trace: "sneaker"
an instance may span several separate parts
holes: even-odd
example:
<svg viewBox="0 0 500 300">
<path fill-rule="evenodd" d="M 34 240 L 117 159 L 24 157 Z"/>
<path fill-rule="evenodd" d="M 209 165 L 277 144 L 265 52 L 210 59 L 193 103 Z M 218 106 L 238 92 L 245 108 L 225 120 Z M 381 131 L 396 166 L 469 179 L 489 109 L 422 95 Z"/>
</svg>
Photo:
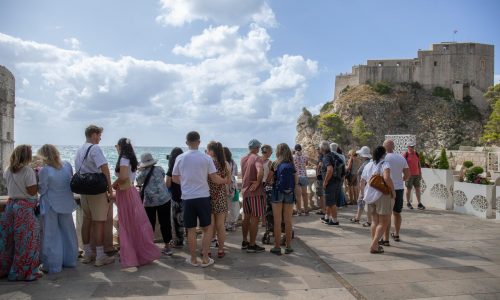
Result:
<svg viewBox="0 0 500 300">
<path fill-rule="evenodd" d="M 327 223 L 328 222 L 328 218 L 327 220 L 323 215 L 320 219 L 323 223 Z"/>
<path fill-rule="evenodd" d="M 105 265 L 114 263 L 114 257 L 109 256 L 105 255 L 102 257 L 95 260 L 94 266 L 98 267 L 103 266 Z"/>
<path fill-rule="evenodd" d="M 421 203 L 418 204 L 418 209 L 421 210 L 425 210 L 425 206 Z"/>
<path fill-rule="evenodd" d="M 252 246 L 250 244 L 247 248 L 247 253 L 259 253 L 265 251 L 265 248 L 260 246 L 256 244 Z"/>
<path fill-rule="evenodd" d="M 285 250 L 285 254 L 290 254 L 294 251 L 293 248 L 289 247 L 286 247 Z"/>
<path fill-rule="evenodd" d="M 371 223 L 367 222 L 366 222 L 361 225 L 364 227 L 371 227 Z"/>
<path fill-rule="evenodd" d="M 407 207 L 410 209 L 413 209 L 413 207 L 411 203 L 407 203 Z"/>
<path fill-rule="evenodd" d="M 282 255 L 281 248 L 279 247 L 272 247 L 274 248 L 270 249 L 270 253 L 277 255 Z"/>
<path fill-rule="evenodd" d="M 338 220 L 337 222 L 332 222 L 334 221 L 330 220 L 324 224 L 328 225 L 333 226 L 333 225 L 338 226 L 339 224 Z"/>
<path fill-rule="evenodd" d="M 248 249 L 249 245 L 249 242 L 245 241 L 242 241 L 241 250 L 245 250 Z"/>
<path fill-rule="evenodd" d="M 89 256 L 85 255 L 83 255 L 80 261 L 84 264 L 88 264 L 94 262 L 96 259 L 97 258 L 93 255 Z"/>
<path fill-rule="evenodd" d="M 171 248 L 169 246 L 168 248 L 166 247 L 164 248 L 163 248 L 161 252 L 163 252 L 161 253 L 167 256 L 172 256 L 173 252 Z"/>
<path fill-rule="evenodd" d="M 211 243 L 211 248 L 218 248 L 219 246 L 218 241 L 217 239 L 213 239 Z"/>
</svg>

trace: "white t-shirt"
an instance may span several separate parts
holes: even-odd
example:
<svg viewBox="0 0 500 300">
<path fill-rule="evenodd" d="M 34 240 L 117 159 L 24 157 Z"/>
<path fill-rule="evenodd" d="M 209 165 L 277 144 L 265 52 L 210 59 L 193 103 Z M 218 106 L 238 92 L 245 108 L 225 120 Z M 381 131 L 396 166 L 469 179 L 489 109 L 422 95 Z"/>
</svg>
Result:
<svg viewBox="0 0 500 300">
<path fill-rule="evenodd" d="M 406 159 L 402 155 L 393 153 L 387 153 L 384 159 L 389 164 L 390 168 L 390 172 L 391 178 L 393 182 L 395 190 L 404 190 L 403 171 L 405 168 L 409 168 Z"/>
<path fill-rule="evenodd" d="M 365 166 L 361 178 L 366 181 L 364 192 L 364 196 L 363 200 L 369 204 L 373 203 L 379 199 L 383 194 L 383 193 L 372 187 L 368 183 L 372 175 L 377 173 L 383 176 L 383 172 L 387 169 L 391 169 L 388 163 L 384 161 L 382 161 L 377 164 L 372 160 Z"/>
<path fill-rule="evenodd" d="M 10 169 L 11 168 L 7 168 L 3 175 L 5 179 L 9 197 L 15 199 L 19 199 L 36 198 L 36 196 L 32 196 L 28 194 L 26 187 L 33 186 L 37 185 L 37 181 L 35 171 L 31 167 L 25 166 L 20 170 L 16 173 L 12 173 Z"/>
<path fill-rule="evenodd" d="M 101 173 L 99 168 L 103 165 L 107 164 L 107 161 L 105 157 L 101 148 L 96 144 L 91 148 L 87 157 L 84 162 L 85 155 L 88 149 L 92 144 L 90 143 L 86 143 L 80 147 L 77 152 L 75 160 L 75 173 L 80 169 L 80 173 L 84 174 L 87 173 Z"/>
<path fill-rule="evenodd" d="M 134 183 L 136 176 L 136 172 L 132 172 L 131 170 L 130 161 L 129 159 L 125 158 L 122 157 L 120 160 L 120 166 L 128 166 L 129 168 L 129 178 L 131 183 Z M 118 177 L 119 175 L 120 174 L 115 172 L 115 176 Z"/>
<path fill-rule="evenodd" d="M 178 156 L 175 163 L 172 174 L 174 176 L 180 176 L 181 182 L 180 184 L 182 193 L 182 200 L 187 200 L 192 199 L 209 197 L 210 195 L 208 180 L 208 175 L 217 172 L 216 168 L 211 157 L 197 150 L 189 150 Z"/>
</svg>

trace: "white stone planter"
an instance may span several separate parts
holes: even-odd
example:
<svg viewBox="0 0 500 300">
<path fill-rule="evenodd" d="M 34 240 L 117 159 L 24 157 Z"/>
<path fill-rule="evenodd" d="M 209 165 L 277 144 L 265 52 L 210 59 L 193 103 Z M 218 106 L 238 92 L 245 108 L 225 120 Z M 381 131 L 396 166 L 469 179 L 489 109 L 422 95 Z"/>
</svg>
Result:
<svg viewBox="0 0 500 300">
<path fill-rule="evenodd" d="M 422 188 L 421 186 L 422 201 L 425 206 L 446 210 L 453 210 L 453 195 L 452 197 L 454 181 L 452 170 L 444 170 L 438 169 L 422 168 Z"/>
<path fill-rule="evenodd" d="M 455 182 L 453 195 L 454 205 L 454 211 L 461 213 L 473 215 L 483 218 L 494 218 L 495 214 L 493 208 L 495 206 L 494 201 L 496 201 L 496 187 L 492 185 L 485 185 L 460 182 Z"/>
</svg>

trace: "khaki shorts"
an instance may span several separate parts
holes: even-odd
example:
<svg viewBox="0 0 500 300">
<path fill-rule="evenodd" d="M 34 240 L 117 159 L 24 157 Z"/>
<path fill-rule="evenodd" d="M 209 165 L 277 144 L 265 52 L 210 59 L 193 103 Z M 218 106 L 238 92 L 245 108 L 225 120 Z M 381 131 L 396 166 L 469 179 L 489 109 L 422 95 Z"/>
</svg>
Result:
<svg viewBox="0 0 500 300">
<path fill-rule="evenodd" d="M 421 176 L 419 175 L 415 176 L 410 176 L 410 178 L 406 182 L 406 186 L 408 189 L 412 189 L 413 187 L 418 188 L 422 187 L 421 186 Z"/>
<path fill-rule="evenodd" d="M 373 203 L 369 204 L 366 204 L 366 209 L 368 214 L 373 214 L 374 212 L 380 215 L 390 215 L 392 212 L 394 205 L 395 200 L 393 199 L 391 194 L 383 194 L 378 200 Z"/>
<path fill-rule="evenodd" d="M 109 211 L 111 208 L 111 202 L 109 202 L 106 193 L 95 195 L 81 195 L 81 206 L 83 213 L 84 218 L 87 218 L 93 221 L 106 221 L 108 216 Z"/>
</svg>

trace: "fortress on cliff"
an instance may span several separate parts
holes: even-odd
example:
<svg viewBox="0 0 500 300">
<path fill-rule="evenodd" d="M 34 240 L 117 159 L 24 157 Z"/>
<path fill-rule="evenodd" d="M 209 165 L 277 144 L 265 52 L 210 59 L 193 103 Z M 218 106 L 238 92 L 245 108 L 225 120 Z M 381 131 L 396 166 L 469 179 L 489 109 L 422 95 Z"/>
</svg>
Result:
<svg viewBox="0 0 500 300">
<path fill-rule="evenodd" d="M 6 194 L 5 186 L 3 183 L 3 172 L 5 168 L 9 163 L 9 159 L 14 147 L 14 120 L 15 98 L 15 79 L 12 73 L 6 68 L 0 65 L 0 157 L 1 161 L 0 168 L 0 195 Z"/>
<path fill-rule="evenodd" d="M 336 75 L 335 84 L 334 99 L 338 98 L 340 94 L 345 88 L 367 83 L 384 82 L 392 83 L 417 82 L 425 89 L 432 89 L 436 87 L 448 88 L 453 91 L 454 98 L 458 100 L 470 99 L 483 113 L 488 107 L 483 95 L 489 87 L 494 84 L 494 45 L 474 43 L 443 42 L 438 44 L 433 44 L 430 50 L 418 50 L 417 58 L 407 59 L 392 59 L 368 60 L 366 65 L 353 66 L 351 73 Z"/>
</svg>

